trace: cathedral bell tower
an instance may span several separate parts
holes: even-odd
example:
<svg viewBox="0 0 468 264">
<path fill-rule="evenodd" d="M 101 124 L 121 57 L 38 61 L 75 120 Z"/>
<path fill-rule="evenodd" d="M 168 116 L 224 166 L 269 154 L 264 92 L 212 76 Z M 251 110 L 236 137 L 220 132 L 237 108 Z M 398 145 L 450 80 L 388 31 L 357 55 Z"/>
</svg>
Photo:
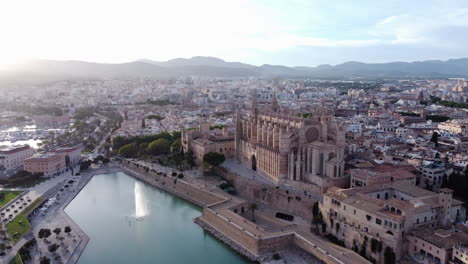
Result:
<svg viewBox="0 0 468 264">
<path fill-rule="evenodd" d="M 252 96 L 251 113 L 251 120 L 256 123 L 258 116 L 258 110 L 257 99 L 257 95 L 256 90 L 253 90 L 252 93 L 251 97 Z"/>
</svg>

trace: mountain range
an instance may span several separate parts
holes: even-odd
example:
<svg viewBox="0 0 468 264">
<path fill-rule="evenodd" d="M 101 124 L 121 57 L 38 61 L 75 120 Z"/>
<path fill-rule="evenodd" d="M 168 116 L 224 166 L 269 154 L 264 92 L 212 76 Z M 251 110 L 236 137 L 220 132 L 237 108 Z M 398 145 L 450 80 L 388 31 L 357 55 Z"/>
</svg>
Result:
<svg viewBox="0 0 468 264">
<path fill-rule="evenodd" d="M 62 80 L 78 78 L 124 78 L 141 77 L 158 78 L 184 76 L 217 77 L 248 77 L 271 78 L 275 77 L 290 78 L 314 78 L 337 79 L 372 78 L 435 78 L 468 77 L 468 58 L 445 60 L 447 61 L 433 60 L 410 62 L 370 63 L 356 62 L 348 62 L 336 65 L 320 65 L 316 67 L 292 67 L 265 64 L 260 66 L 256 66 L 239 62 L 227 62 L 219 58 L 198 56 L 190 58 L 178 58 L 163 62 L 144 59 L 132 62 L 116 64 L 95 63 L 82 61 L 37 60 L 22 64 L 10 69 L 0 71 L 0 80 L 16 81 L 21 80 L 45 81 L 54 80 Z"/>
</svg>

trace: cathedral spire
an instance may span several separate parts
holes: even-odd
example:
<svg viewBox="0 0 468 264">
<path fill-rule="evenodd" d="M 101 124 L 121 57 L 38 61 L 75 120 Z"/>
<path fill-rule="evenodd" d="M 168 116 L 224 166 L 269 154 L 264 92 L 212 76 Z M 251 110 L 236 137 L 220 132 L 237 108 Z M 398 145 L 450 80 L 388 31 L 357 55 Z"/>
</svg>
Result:
<svg viewBox="0 0 468 264">
<path fill-rule="evenodd" d="M 257 119 L 258 108 L 257 101 L 257 95 L 256 90 L 255 88 L 252 92 L 252 97 L 251 114 L 251 118 L 255 120 Z"/>
<path fill-rule="evenodd" d="M 279 111 L 279 105 L 277 99 L 276 92 L 273 93 L 272 103 L 272 107 L 273 111 L 278 113 Z"/>
</svg>

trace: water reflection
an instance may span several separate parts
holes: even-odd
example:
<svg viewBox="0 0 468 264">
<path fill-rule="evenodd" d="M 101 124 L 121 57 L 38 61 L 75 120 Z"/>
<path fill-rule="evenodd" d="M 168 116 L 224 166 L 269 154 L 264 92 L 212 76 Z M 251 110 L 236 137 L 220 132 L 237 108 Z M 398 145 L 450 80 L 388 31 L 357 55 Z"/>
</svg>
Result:
<svg viewBox="0 0 468 264">
<path fill-rule="evenodd" d="M 148 211 L 147 200 L 145 196 L 143 188 L 144 188 L 143 183 L 139 181 L 137 181 L 136 180 L 134 189 L 135 197 L 135 216 L 137 220 L 141 220 L 146 216 L 148 215 Z"/>
<path fill-rule="evenodd" d="M 180 263 L 203 264 L 209 263 L 240 264 L 246 263 L 243 259 L 225 245 L 207 233 L 192 221 L 201 214 L 201 209 L 180 199 L 137 180 L 123 173 L 96 175 L 65 209 L 70 216 L 90 238 L 85 250 L 78 260 L 78 264 L 94 264 L 98 263 L 127 264 L 131 263 L 148 264 L 175 264 Z M 147 211 L 143 221 L 135 221 L 137 207 Z M 97 203 L 92 202 L 93 197 L 97 198 Z M 179 200 L 171 205 L 172 200 Z M 116 177 L 119 184 L 114 183 Z M 142 203 L 137 203 L 138 199 Z"/>
</svg>

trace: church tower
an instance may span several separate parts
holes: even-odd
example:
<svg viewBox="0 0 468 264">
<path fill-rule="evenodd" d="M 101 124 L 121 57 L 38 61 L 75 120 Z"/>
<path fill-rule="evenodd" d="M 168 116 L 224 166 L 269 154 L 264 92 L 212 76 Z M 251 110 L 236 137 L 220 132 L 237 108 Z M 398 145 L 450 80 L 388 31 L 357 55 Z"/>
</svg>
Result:
<svg viewBox="0 0 468 264">
<path fill-rule="evenodd" d="M 252 96 L 251 113 L 251 120 L 255 122 L 255 124 L 258 116 L 258 115 L 257 94 L 255 88 L 252 92 Z"/>
<path fill-rule="evenodd" d="M 236 117 L 236 122 L 235 141 L 235 159 L 239 164 L 240 162 L 240 155 L 241 139 L 242 129 L 241 118 L 239 110 L 237 110 Z"/>
<path fill-rule="evenodd" d="M 279 105 L 277 99 L 276 93 L 273 93 L 272 104 L 272 108 L 274 112 L 279 113 Z"/>
</svg>

